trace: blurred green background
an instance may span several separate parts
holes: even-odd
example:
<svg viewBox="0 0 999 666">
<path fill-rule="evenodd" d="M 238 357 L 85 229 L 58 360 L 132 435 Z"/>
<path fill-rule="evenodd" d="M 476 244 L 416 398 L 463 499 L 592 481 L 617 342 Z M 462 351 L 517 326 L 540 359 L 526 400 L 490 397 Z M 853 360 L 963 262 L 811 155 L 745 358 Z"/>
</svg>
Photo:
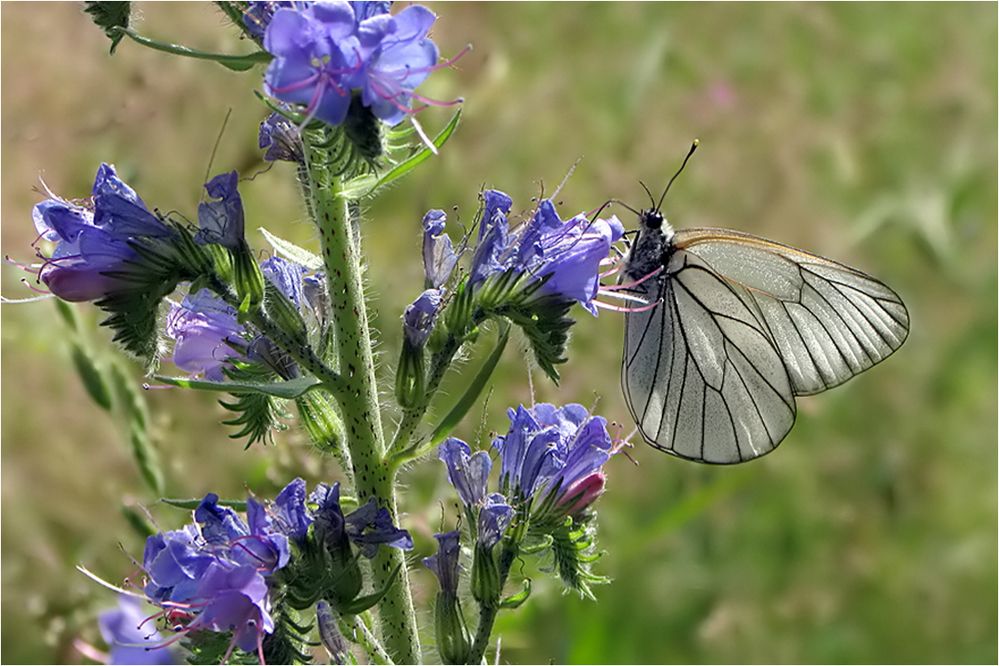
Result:
<svg viewBox="0 0 999 666">
<path fill-rule="evenodd" d="M 434 74 L 423 90 L 434 98 L 466 98 L 464 122 L 444 153 L 369 207 L 363 229 L 384 376 L 398 356 L 400 308 L 417 294 L 419 221 L 426 208 L 459 206 L 460 221 L 469 222 L 482 184 L 506 189 L 523 210 L 543 186 L 550 193 L 576 159 L 583 158 L 561 195 L 566 213 L 595 208 L 611 196 L 644 206 L 639 178 L 660 189 L 696 135 L 703 145 L 666 203 L 674 226 L 726 226 L 804 247 L 870 271 L 896 288 L 909 306 L 913 332 L 904 347 L 881 367 L 825 395 L 800 400 L 798 423 L 778 453 L 749 465 L 713 469 L 669 458 L 637 442 L 636 465 L 615 459 L 600 513 L 601 571 L 615 580 L 597 589 L 597 603 L 565 595 L 540 576 L 526 608 L 500 616 L 504 662 L 993 662 L 997 661 L 996 256 L 996 6 L 992 4 L 439 4 L 435 37 L 445 55 L 475 44 L 456 70 Z M 207 62 L 177 59 L 124 42 L 111 58 L 106 40 L 74 4 L 2 4 L 2 252 L 28 260 L 39 177 L 63 196 L 86 196 L 99 161 L 111 161 L 151 205 L 194 215 L 210 152 L 228 107 L 233 111 L 212 171 L 238 168 L 245 177 L 263 168 L 256 146 L 258 71 L 239 75 Z M 78 662 L 72 637 L 94 638 L 93 613 L 115 599 L 74 571 L 78 562 L 119 581 L 133 569 L 124 551 L 139 556 L 142 544 L 121 514 L 122 501 L 146 504 L 165 528 L 185 520 L 181 511 L 154 505 L 113 422 L 94 409 L 69 363 L 64 329 L 51 302 L 2 307 L 2 662 Z M 175 390 L 148 393 L 171 496 L 270 494 L 295 474 L 313 481 L 338 477 L 334 465 L 314 458 L 301 431 L 279 433 L 276 447 L 243 450 L 218 423 L 224 413 L 208 396 Z M 623 319 L 607 312 L 594 319 L 580 311 L 562 386 L 557 389 L 534 373 L 537 400 L 595 402 L 610 419 L 629 420 L 617 386 Z M 285 164 L 242 185 L 251 243 L 264 248 L 259 225 L 304 244 L 314 243 Z M 138 4 L 140 31 L 210 50 L 247 51 L 209 4 Z M 429 554 L 446 489 L 440 464 L 428 460 L 405 474 L 404 523 L 418 539 L 414 559 Z M 523 354 L 508 348 L 483 418 L 483 437 L 505 425 L 505 406 L 530 399 Z M 433 579 L 417 571 L 417 598 L 428 639 Z M 14 267 L 3 267 L 3 295 L 28 296 Z M 442 126 L 446 110 L 421 114 L 426 126 Z M 477 410 L 461 434 L 473 440 L 480 430 Z M 93 347 L 107 349 L 106 331 L 91 327 Z M 92 307 L 77 307 L 82 317 L 97 320 Z"/>
</svg>

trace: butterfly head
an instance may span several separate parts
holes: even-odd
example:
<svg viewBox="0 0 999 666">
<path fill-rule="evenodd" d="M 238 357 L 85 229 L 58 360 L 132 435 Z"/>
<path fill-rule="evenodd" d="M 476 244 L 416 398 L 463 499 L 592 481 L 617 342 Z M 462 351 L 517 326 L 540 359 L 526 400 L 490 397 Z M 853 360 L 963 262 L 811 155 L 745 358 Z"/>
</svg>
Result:
<svg viewBox="0 0 999 666">
<path fill-rule="evenodd" d="M 652 208 L 641 211 L 639 215 L 639 220 L 642 232 L 655 235 L 661 234 L 667 241 L 673 234 L 673 229 L 662 213 L 658 208 Z"/>
</svg>

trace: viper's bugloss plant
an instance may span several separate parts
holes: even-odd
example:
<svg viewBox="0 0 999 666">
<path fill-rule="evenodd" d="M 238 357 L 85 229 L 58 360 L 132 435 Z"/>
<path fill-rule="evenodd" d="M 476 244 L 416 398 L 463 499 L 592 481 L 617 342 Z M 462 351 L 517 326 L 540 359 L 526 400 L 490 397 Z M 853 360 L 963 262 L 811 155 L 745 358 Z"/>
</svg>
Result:
<svg viewBox="0 0 999 666">
<path fill-rule="evenodd" d="M 133 30 L 126 9 L 93 2 L 88 10 L 115 45 L 123 37 L 167 53 L 217 62 L 235 72 L 248 72 L 264 106 L 256 142 L 264 162 L 292 162 L 319 247 L 309 251 L 262 229 L 238 190 L 243 177 L 231 169 L 208 179 L 196 210 L 151 207 L 106 164 L 101 164 L 90 196 L 71 200 L 50 193 L 32 212 L 39 262 L 27 267 L 39 284 L 64 302 L 94 301 L 123 349 L 139 360 L 157 385 L 220 393 L 236 440 L 269 443 L 297 417 L 319 457 L 334 456 L 342 477 L 308 490 L 304 479 L 293 479 L 271 500 L 234 501 L 197 489 L 200 500 L 164 499 L 164 503 L 191 511 L 189 523 L 168 529 L 151 528 L 138 513 L 130 519 L 148 536 L 137 574 L 129 577 L 121 607 L 100 619 L 111 660 L 164 663 L 181 657 L 195 663 L 308 663 L 320 643 L 335 662 L 415 663 L 437 657 L 449 663 L 481 663 L 499 611 L 519 607 L 530 596 L 530 579 L 510 590 L 515 559 L 537 557 L 570 589 L 591 598 L 597 558 L 595 501 L 606 490 L 606 465 L 623 443 L 612 438 L 605 419 L 576 404 L 510 408 L 508 428 L 479 451 L 452 435 L 484 391 L 514 329 L 520 330 L 536 365 L 555 382 L 564 363 L 576 305 L 596 315 L 602 274 L 623 231 L 618 221 L 580 213 L 563 219 L 552 200 L 543 199 L 519 214 L 511 197 L 496 189 L 483 190 L 471 228 L 452 239 L 445 211 L 434 208 L 408 226 L 424 276 L 406 298 L 394 385 L 399 418 L 386 423 L 363 280 L 363 240 L 372 223 L 361 219 L 363 204 L 441 150 L 458 125 L 458 112 L 432 140 L 412 116 L 434 102 L 416 90 L 432 73 L 446 67 L 430 34 L 437 16 L 418 4 L 391 13 L 388 2 L 217 2 L 218 7 L 258 50 L 243 55 L 208 53 L 151 39 Z M 399 507 L 399 471 L 436 451 L 458 500 L 453 529 L 436 534 L 437 551 L 423 558 L 440 585 L 432 606 L 434 648 L 423 648 L 404 553 L 415 547 Z M 148 437 L 150 421 L 140 394 L 119 367 L 99 365 L 77 345 L 73 357 L 94 401 L 125 424 L 142 475 L 154 490 L 182 488 L 183 479 L 167 479 Z M 473 354 L 492 330 L 496 339 L 489 353 L 451 405 L 443 405 L 437 390 L 458 359 Z M 254 250 L 250 230 L 260 227 L 271 251 Z M 160 609 L 140 618 L 138 598 Z M 64 306 L 60 311 L 76 334 L 80 325 Z M 428 513 L 434 507 L 409 507 L 409 513 Z"/>
</svg>

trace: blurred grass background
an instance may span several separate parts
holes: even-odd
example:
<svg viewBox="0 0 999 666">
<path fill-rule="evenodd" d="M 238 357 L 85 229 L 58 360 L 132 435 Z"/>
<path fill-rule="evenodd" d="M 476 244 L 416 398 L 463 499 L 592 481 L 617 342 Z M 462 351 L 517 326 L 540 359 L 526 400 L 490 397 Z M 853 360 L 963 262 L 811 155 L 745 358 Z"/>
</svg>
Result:
<svg viewBox="0 0 999 666">
<path fill-rule="evenodd" d="M 400 309 L 417 294 L 419 221 L 426 208 L 459 206 L 460 221 L 469 222 L 481 184 L 503 188 L 525 209 L 542 187 L 550 193 L 577 158 L 583 158 L 561 195 L 565 214 L 596 207 L 610 196 L 644 206 L 639 178 L 656 191 L 672 173 L 695 135 L 703 146 L 667 201 L 666 213 L 675 226 L 727 226 L 804 247 L 868 270 L 894 287 L 910 307 L 912 334 L 897 356 L 840 389 L 801 401 L 797 425 L 776 455 L 736 468 L 707 468 L 666 457 L 639 443 L 633 453 L 641 465 L 615 460 L 600 514 L 601 572 L 614 578 L 593 603 L 564 595 L 539 577 L 526 608 L 500 616 L 504 662 L 995 662 L 997 658 L 996 371 L 996 6 L 992 4 L 461 4 L 439 4 L 435 37 L 445 55 L 475 44 L 456 71 L 434 74 L 424 89 L 433 98 L 466 98 L 464 122 L 444 153 L 369 207 L 363 229 L 384 373 L 397 359 Z M 228 108 L 233 112 L 212 171 L 257 172 L 256 125 L 265 113 L 252 95 L 260 73 L 235 74 L 208 62 L 175 59 L 123 41 L 117 55 L 75 4 L 2 4 L 2 252 L 27 260 L 39 177 L 62 196 L 86 196 L 99 161 L 111 161 L 151 205 L 194 215 L 212 145 Z M 148 505 L 165 528 L 185 520 L 182 512 L 153 505 L 112 422 L 93 408 L 69 364 L 64 328 L 50 303 L 2 307 L 2 662 L 78 662 L 70 640 L 80 632 L 93 639 L 93 613 L 114 598 L 73 571 L 80 562 L 113 580 L 126 576 L 142 544 L 120 513 L 123 499 Z M 304 435 L 294 429 L 278 435 L 276 447 L 244 450 L 217 424 L 224 414 L 208 396 L 177 391 L 149 392 L 172 496 L 271 494 L 294 474 L 316 481 L 338 475 L 332 464 L 312 458 Z M 623 319 L 607 312 L 594 320 L 580 311 L 561 388 L 535 377 L 537 400 L 595 402 L 609 418 L 628 422 L 617 384 Z M 304 244 L 315 242 L 295 195 L 291 172 L 282 165 L 242 186 L 251 242 L 264 248 L 259 225 Z M 210 4 L 139 3 L 139 30 L 208 50 L 246 51 Z M 406 474 L 405 524 L 417 537 L 417 556 L 428 555 L 446 490 L 440 465 L 426 461 Z M 506 406 L 530 399 L 522 355 L 510 349 L 501 366 L 483 420 L 485 431 L 504 427 Z M 3 295 L 27 296 L 14 267 L 3 267 Z M 427 610 L 435 589 L 429 575 L 417 571 L 417 601 Z M 444 124 L 446 111 L 421 114 L 427 126 Z M 476 413 L 461 434 L 474 440 L 480 421 Z M 107 332 L 93 328 L 92 345 L 107 348 Z"/>
</svg>

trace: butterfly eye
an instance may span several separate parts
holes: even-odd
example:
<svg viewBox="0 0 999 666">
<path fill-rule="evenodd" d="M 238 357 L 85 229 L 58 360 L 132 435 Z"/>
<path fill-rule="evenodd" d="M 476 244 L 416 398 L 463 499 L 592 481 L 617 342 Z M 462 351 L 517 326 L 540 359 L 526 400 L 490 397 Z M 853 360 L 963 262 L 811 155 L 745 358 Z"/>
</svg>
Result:
<svg viewBox="0 0 999 666">
<path fill-rule="evenodd" d="M 641 217 L 642 225 L 650 229 L 660 229 L 663 225 L 664 219 L 661 213 L 657 210 L 648 210 L 643 213 Z"/>
</svg>

